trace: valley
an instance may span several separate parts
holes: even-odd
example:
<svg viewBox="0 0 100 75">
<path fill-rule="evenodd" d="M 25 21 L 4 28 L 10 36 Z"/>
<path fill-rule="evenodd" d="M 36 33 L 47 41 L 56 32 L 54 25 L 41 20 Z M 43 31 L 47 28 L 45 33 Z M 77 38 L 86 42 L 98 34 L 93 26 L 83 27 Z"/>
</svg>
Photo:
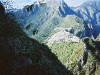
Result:
<svg viewBox="0 0 100 75">
<path fill-rule="evenodd" d="M 0 13 L 0 55 L 1 53 L 0 62 L 0 66 L 1 68 L 0 75 L 7 75 L 7 73 L 10 75 L 99 75 L 100 73 L 100 46 L 99 48 L 100 42 L 100 34 L 99 36 L 100 30 L 100 22 L 99 24 L 100 16 L 100 9 L 99 4 L 100 6 L 100 1 L 89 1 L 85 2 L 79 6 L 71 8 L 67 4 L 64 0 L 55 1 L 55 3 L 51 0 L 52 1 L 44 2 L 37 2 L 39 1 L 34 2 L 30 5 L 27 5 L 22 8 L 15 11 L 9 12 L 5 12 L 4 8 L 2 4 L 1 3 L 0 8 L 3 8 Z M 1 66 L 3 65 L 4 67 Z"/>
</svg>

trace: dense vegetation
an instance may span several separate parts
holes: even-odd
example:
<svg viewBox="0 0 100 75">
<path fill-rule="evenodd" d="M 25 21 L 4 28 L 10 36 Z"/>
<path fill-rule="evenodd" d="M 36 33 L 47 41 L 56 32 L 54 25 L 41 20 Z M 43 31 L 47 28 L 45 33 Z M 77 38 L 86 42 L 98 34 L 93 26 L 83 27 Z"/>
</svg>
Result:
<svg viewBox="0 0 100 75">
<path fill-rule="evenodd" d="M 76 69 L 78 69 L 77 64 L 78 62 L 81 58 L 84 51 L 82 48 L 83 48 L 83 43 L 82 42 L 78 44 L 76 43 L 74 43 L 70 41 L 68 42 L 56 43 L 52 44 L 51 48 L 52 52 L 56 54 L 58 58 L 68 69 L 73 71 L 75 75 L 76 73 L 77 75 L 78 70 Z M 80 46 L 80 44 L 81 44 L 81 45 Z"/>
<path fill-rule="evenodd" d="M 72 41 L 68 42 L 54 43 L 50 46 L 50 47 L 52 51 L 64 65 L 76 75 L 95 75 L 93 74 L 98 75 L 100 74 L 99 69 L 100 71 L 100 45 L 99 47 L 100 43 L 99 37 L 98 36 L 98 41 L 94 41 L 90 38 L 86 38 L 82 39 L 83 40 L 78 43 L 70 42 Z M 83 67 L 81 64 L 82 64 L 82 60 L 84 55 L 84 44 L 86 44 L 88 51 L 88 55 L 86 63 Z"/>
<path fill-rule="evenodd" d="M 12 14 L 8 13 L 6 13 L 4 12 L 4 8 L 1 3 L 0 5 L 0 9 L 3 8 L 3 10 L 0 10 L 0 75 L 74 75 L 71 72 L 66 69 L 58 59 L 51 51 L 48 47 L 44 45 L 39 43 L 39 42 L 34 39 L 30 38 L 23 32 L 19 26 L 19 25 L 15 19 Z"/>
<path fill-rule="evenodd" d="M 81 38 L 85 29 L 84 30 L 84 25 L 85 25 L 83 20 L 75 15 L 67 15 L 63 20 L 57 27 L 68 28 L 73 28 L 73 30 L 72 34 Z M 52 35 L 56 33 L 56 32 L 60 32 L 58 31 L 53 30 L 51 34 L 49 35 Z"/>
</svg>

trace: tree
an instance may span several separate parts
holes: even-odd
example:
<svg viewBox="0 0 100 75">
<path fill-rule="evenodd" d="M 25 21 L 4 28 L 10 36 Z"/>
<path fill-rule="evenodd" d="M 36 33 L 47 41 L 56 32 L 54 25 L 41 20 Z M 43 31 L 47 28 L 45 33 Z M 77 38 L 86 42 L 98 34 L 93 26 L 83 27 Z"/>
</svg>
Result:
<svg viewBox="0 0 100 75">
<path fill-rule="evenodd" d="M 0 2 L 2 3 L 5 9 L 12 9 L 13 7 L 12 3 L 13 5 L 13 1 L 7 0 L 5 1 Z"/>
<path fill-rule="evenodd" d="M 5 11 L 5 9 L 2 3 L 0 1 L 0 14 L 3 14 Z"/>
</svg>

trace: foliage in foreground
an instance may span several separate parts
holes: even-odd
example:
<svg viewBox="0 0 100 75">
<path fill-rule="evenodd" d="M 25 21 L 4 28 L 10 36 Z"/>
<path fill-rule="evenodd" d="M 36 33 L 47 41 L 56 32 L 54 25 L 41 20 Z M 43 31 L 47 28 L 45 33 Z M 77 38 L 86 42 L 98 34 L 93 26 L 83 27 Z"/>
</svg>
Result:
<svg viewBox="0 0 100 75">
<path fill-rule="evenodd" d="M 66 69 L 58 59 L 51 51 L 48 47 L 44 45 L 39 43 L 39 42 L 34 39 L 29 38 L 21 29 L 19 26 L 19 25 L 16 20 L 13 20 L 15 19 L 11 17 L 11 13 L 10 15 L 6 14 L 3 11 L 2 15 L 0 12 L 0 75 L 72 75 L 72 73 Z"/>
</svg>

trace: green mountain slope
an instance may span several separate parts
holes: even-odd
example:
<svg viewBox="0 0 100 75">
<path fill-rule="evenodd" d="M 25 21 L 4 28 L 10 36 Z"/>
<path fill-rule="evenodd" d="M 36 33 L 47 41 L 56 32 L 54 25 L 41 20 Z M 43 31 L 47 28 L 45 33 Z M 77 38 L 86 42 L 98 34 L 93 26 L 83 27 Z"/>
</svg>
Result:
<svg viewBox="0 0 100 75">
<path fill-rule="evenodd" d="M 64 65 L 76 75 L 98 75 L 100 74 L 99 70 L 100 72 L 100 49 L 99 44 L 100 46 L 100 41 L 98 40 L 99 41 L 94 41 L 90 38 L 86 38 L 82 39 L 79 43 L 75 43 L 71 41 L 69 42 L 53 43 L 50 47 L 52 51 Z M 84 47 L 85 43 L 88 51 L 88 55 L 87 56 L 84 50 Z M 85 63 L 86 64 L 82 65 L 83 61 L 83 59 Z"/>
<path fill-rule="evenodd" d="M 51 51 L 48 47 L 44 45 L 39 43 L 39 42 L 34 39 L 28 37 L 22 30 L 19 26 L 19 25 L 14 19 L 13 17 L 12 19 L 10 12 L 9 14 L 5 14 L 3 10 L 0 10 L 1 11 L 0 14 L 0 75 L 74 75 L 71 72 L 66 69 L 58 59 Z M 1 4 L 0 8 L 4 7 Z"/>
<path fill-rule="evenodd" d="M 85 26 L 84 21 L 80 18 L 74 15 L 67 15 L 66 17 L 62 19 L 64 21 L 60 22 L 60 24 L 56 27 L 55 27 L 53 31 L 51 33 L 46 41 L 48 45 L 52 44 L 53 42 L 57 42 L 71 40 L 75 41 L 75 39 L 77 43 L 79 39 L 80 41 L 80 38 L 83 38 L 84 36 L 85 27 L 83 26 Z"/>
<path fill-rule="evenodd" d="M 64 4 L 58 3 L 51 3 L 51 5 L 48 1 L 48 3 L 44 4 L 41 6 L 40 6 L 36 4 L 33 5 L 35 5 L 32 10 L 33 11 L 28 12 L 24 12 L 24 10 L 28 10 L 26 9 L 25 8 L 20 11 L 20 15 L 21 14 L 25 17 L 27 17 L 27 21 L 24 17 L 23 20 L 24 25 L 23 29 L 29 36 L 34 38 L 41 42 L 42 42 L 46 39 L 47 39 L 50 34 L 51 34 L 55 27 L 56 28 L 58 26 L 59 26 L 64 22 L 62 21 L 66 19 L 63 19 L 68 15 L 75 15 L 75 12 L 69 8 L 65 2 L 62 3 Z M 26 15 L 26 16 L 24 15 L 25 13 Z M 21 16 L 16 16 L 19 17 L 20 17 Z M 17 19 L 20 20 L 19 18 Z M 23 14 L 22 12 L 23 10 Z"/>
</svg>

